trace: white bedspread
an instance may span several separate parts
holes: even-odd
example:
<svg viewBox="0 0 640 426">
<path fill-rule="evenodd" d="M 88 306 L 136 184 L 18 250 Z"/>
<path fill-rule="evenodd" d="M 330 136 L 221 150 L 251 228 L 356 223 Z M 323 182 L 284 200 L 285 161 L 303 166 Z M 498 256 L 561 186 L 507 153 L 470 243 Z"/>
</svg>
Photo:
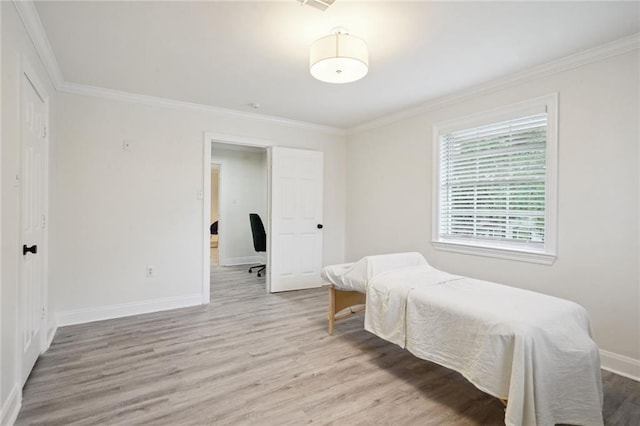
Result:
<svg viewBox="0 0 640 426">
<path fill-rule="evenodd" d="M 423 266 L 396 270 L 388 270 L 373 277 L 368 281 L 365 328 L 380 337 L 406 348 L 420 358 L 430 360 L 459 372 L 480 389 L 499 398 L 508 399 L 505 421 L 507 425 L 553 425 L 557 423 L 602 425 L 602 394 L 598 348 L 590 337 L 588 314 L 581 306 L 565 300 L 503 285 L 453 275 Z"/>
<path fill-rule="evenodd" d="M 368 286 L 366 302 L 367 310 L 365 317 L 365 329 L 388 341 L 405 348 L 406 334 L 406 310 L 408 295 L 415 287 L 434 285 L 445 282 L 453 277 L 449 274 L 428 266 L 422 265 L 388 271 L 377 276 L 374 281 L 382 284 Z"/>
</svg>

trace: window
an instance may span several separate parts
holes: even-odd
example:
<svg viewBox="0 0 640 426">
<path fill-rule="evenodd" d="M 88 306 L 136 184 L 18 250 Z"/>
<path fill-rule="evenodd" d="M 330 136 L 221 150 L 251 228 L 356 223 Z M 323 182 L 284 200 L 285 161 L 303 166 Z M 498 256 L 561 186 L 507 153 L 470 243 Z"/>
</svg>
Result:
<svg viewBox="0 0 640 426">
<path fill-rule="evenodd" d="M 556 216 L 556 183 L 557 145 L 556 141 L 557 95 L 550 95 L 505 108 L 440 124 L 434 126 L 434 163 L 436 189 L 434 193 L 434 246 L 438 249 L 447 250 L 549 264 L 555 259 Z"/>
</svg>

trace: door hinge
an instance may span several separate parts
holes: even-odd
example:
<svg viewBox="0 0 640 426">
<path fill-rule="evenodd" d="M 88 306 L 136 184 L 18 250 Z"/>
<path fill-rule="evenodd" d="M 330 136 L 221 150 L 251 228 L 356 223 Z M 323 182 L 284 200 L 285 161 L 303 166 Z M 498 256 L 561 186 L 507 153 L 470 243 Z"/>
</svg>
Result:
<svg viewBox="0 0 640 426">
<path fill-rule="evenodd" d="M 47 126 L 45 125 L 43 125 L 42 137 L 45 138 L 47 137 Z"/>
<path fill-rule="evenodd" d="M 42 215 L 42 229 L 45 229 L 46 227 L 46 216 L 44 215 Z"/>
<path fill-rule="evenodd" d="M 41 319 L 44 319 L 45 317 L 45 309 L 46 308 L 42 307 L 41 314 Z"/>
</svg>

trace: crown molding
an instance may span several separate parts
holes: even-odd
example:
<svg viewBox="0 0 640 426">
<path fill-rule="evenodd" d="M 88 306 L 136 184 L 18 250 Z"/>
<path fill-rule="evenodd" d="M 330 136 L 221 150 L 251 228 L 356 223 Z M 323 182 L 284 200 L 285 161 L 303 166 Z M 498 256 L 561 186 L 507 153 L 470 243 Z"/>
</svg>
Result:
<svg viewBox="0 0 640 426">
<path fill-rule="evenodd" d="M 63 75 L 53 51 L 35 6 L 32 0 L 13 0 L 16 9 L 34 45 L 39 56 L 42 61 L 52 83 L 56 89 L 64 82 Z"/>
<path fill-rule="evenodd" d="M 416 107 L 393 113 L 347 129 L 347 134 L 351 135 L 370 130 L 443 107 L 447 105 L 470 97 L 495 91 L 517 84 L 541 78 L 586 65 L 635 50 L 640 48 L 640 32 L 636 34 L 623 38 L 574 54 L 530 68 L 526 70 L 510 74 L 501 78 L 477 85 L 452 94 L 433 99 Z"/>
<path fill-rule="evenodd" d="M 64 78 L 33 1 L 29 0 L 12 0 L 44 66 L 54 87 L 60 92 L 146 105 L 192 110 L 239 118 L 259 120 L 290 127 L 300 128 L 338 135 L 346 135 L 346 130 L 340 128 L 274 116 L 240 111 L 200 104 L 192 103 L 116 90 L 81 84 L 66 82 Z"/>
<path fill-rule="evenodd" d="M 64 82 L 57 88 L 59 92 L 131 103 L 157 107 L 165 107 L 178 109 L 212 113 L 225 116 L 246 119 L 259 120 L 275 124 L 317 131 L 330 134 L 341 135 L 346 135 L 346 130 L 340 128 L 274 116 L 240 111 L 207 105 L 164 98 L 93 86 L 74 83 Z"/>
<path fill-rule="evenodd" d="M 428 101 L 416 107 L 394 113 L 345 129 L 313 123 L 254 113 L 245 112 L 207 105 L 187 102 L 74 83 L 65 82 L 62 73 L 34 4 L 32 0 L 12 0 L 55 88 L 62 92 L 153 106 L 159 106 L 194 110 L 247 119 L 256 119 L 287 126 L 314 130 L 337 135 L 350 135 L 373 129 L 430 111 L 469 97 L 502 89 L 512 85 L 548 76 L 625 53 L 640 48 L 640 32 L 630 36 L 556 60 L 451 94 Z"/>
</svg>

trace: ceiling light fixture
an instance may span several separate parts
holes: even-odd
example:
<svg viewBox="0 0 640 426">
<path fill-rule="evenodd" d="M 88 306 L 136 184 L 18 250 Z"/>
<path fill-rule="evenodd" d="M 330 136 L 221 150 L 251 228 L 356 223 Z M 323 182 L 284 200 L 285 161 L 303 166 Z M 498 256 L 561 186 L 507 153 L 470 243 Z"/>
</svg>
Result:
<svg viewBox="0 0 640 426">
<path fill-rule="evenodd" d="M 366 43 L 360 38 L 350 35 L 346 29 L 340 27 L 333 30 L 334 34 L 318 39 L 311 45 L 310 52 L 310 71 L 312 76 L 319 80 L 330 83 L 349 83 L 363 78 L 368 72 L 368 51 Z"/>
</svg>

